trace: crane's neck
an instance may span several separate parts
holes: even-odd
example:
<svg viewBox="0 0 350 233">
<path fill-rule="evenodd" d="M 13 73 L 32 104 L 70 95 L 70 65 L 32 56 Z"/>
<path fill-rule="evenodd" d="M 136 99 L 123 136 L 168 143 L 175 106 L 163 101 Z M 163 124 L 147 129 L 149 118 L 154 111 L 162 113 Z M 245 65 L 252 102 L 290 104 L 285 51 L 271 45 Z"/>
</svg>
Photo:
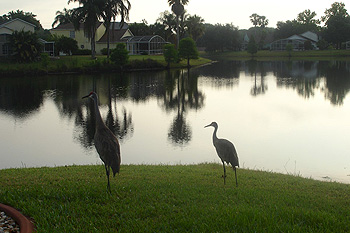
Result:
<svg viewBox="0 0 350 233">
<path fill-rule="evenodd" d="M 97 100 L 95 101 L 94 99 L 93 103 L 94 102 L 95 115 L 96 123 L 96 128 L 100 127 L 100 126 L 104 125 L 100 112 L 98 105 Z"/>
<path fill-rule="evenodd" d="M 213 141 L 214 145 L 215 143 L 218 139 L 216 134 L 218 129 L 217 127 L 214 128 L 213 137 Z"/>
</svg>

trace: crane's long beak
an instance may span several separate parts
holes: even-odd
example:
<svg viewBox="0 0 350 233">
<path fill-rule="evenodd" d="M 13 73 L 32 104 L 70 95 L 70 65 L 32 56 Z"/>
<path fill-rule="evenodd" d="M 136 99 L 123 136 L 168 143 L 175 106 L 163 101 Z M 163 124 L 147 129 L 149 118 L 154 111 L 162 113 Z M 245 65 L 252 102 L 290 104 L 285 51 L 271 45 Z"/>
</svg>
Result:
<svg viewBox="0 0 350 233">
<path fill-rule="evenodd" d="M 205 128 L 211 126 L 211 124 L 207 125 L 203 128 Z"/>
<path fill-rule="evenodd" d="M 91 95 L 87 95 L 87 96 L 82 97 L 82 99 L 87 98 Z"/>
</svg>

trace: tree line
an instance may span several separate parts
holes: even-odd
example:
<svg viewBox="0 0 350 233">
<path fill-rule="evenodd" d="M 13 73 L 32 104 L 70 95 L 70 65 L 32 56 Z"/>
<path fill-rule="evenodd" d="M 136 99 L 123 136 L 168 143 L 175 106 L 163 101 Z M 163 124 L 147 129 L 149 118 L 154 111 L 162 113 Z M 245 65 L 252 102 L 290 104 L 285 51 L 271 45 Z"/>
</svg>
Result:
<svg viewBox="0 0 350 233">
<path fill-rule="evenodd" d="M 295 19 L 284 21 L 279 21 L 275 28 L 268 27 L 269 20 L 264 16 L 253 13 L 250 17 L 253 26 L 247 30 L 240 30 L 232 24 L 209 24 L 201 17 L 197 15 L 191 15 L 186 12 L 185 6 L 190 0 L 167 0 L 172 11 L 167 11 L 162 12 L 154 24 L 148 24 L 145 19 L 140 23 L 133 23 L 129 24 L 129 28 L 134 34 L 139 36 L 146 35 L 160 35 L 166 40 L 178 46 L 180 39 L 190 37 L 195 41 L 198 47 L 202 47 L 209 51 L 231 51 L 243 49 L 241 48 L 245 34 L 256 43 L 257 49 L 264 49 L 264 45 L 275 40 L 286 38 L 294 34 L 300 34 L 306 31 L 311 31 L 317 33 L 322 39 L 319 43 L 319 49 L 325 49 L 331 47 L 339 49 L 342 48 L 342 43 L 350 40 L 350 17 L 345 7 L 345 4 L 341 2 L 334 2 L 331 7 L 325 10 L 324 15 L 317 19 L 315 12 L 308 9 L 299 13 Z M 111 22 L 117 20 L 123 23 L 129 19 L 129 12 L 131 9 L 131 4 L 129 0 L 69 0 L 69 2 L 79 2 L 79 7 L 71 9 L 63 9 L 63 11 L 57 11 L 52 27 L 59 24 L 72 23 L 78 31 L 82 24 L 85 34 L 90 38 L 93 58 L 95 55 L 95 41 L 96 23 L 101 19 L 106 27 L 106 33 L 109 33 Z M 41 33 L 40 37 L 45 39 L 49 37 L 49 33 L 45 32 L 34 14 L 21 11 L 11 12 L 6 15 L 0 16 L 0 23 L 13 18 L 21 18 L 36 25 L 38 25 L 36 31 Z M 107 48 L 107 53 L 109 56 L 109 49 Z M 107 47 L 109 46 L 109 41 L 107 41 Z"/>
</svg>

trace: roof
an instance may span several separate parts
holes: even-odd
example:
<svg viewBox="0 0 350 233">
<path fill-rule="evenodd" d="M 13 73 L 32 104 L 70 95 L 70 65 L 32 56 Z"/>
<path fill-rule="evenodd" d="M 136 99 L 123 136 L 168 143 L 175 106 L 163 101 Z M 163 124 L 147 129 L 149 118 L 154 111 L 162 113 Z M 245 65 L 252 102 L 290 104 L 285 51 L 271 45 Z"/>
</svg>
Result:
<svg viewBox="0 0 350 233">
<path fill-rule="evenodd" d="M 55 28 L 51 29 L 54 30 L 73 30 L 75 29 L 73 23 L 68 23 L 64 24 L 60 24 Z M 121 25 L 121 23 L 119 22 L 111 22 L 110 29 L 120 29 Z M 126 23 L 124 23 L 122 27 L 122 29 L 128 29 L 129 27 L 130 26 Z M 98 22 L 97 28 L 98 27 L 102 24 L 102 22 Z M 80 24 L 80 28 L 83 28 L 83 24 Z"/>
<path fill-rule="evenodd" d="M 318 36 L 317 34 L 310 31 L 306 31 L 308 32 L 305 32 L 299 35 L 309 40 L 312 40 L 314 42 L 318 42 Z"/>
<path fill-rule="evenodd" d="M 119 30 L 119 29 L 117 30 L 110 30 L 110 35 L 109 33 L 110 41 L 111 43 L 116 42 L 122 41 L 121 40 L 124 35 L 128 30 L 129 29 L 123 29 Z M 107 42 L 107 33 L 103 33 L 105 34 L 96 42 L 100 43 Z"/>
<path fill-rule="evenodd" d="M 122 28 L 121 27 L 121 22 L 111 22 L 110 29 L 128 29 L 129 27 L 128 23 L 125 23 L 124 21 Z"/>
<path fill-rule="evenodd" d="M 35 25 L 28 22 L 19 18 L 14 18 L 16 19 L 13 19 L 2 24 L 0 24 L 0 28 L 5 27 L 7 27 L 7 25 L 15 21 L 19 21 L 23 23 L 27 24 L 31 26 L 36 27 Z"/>
<path fill-rule="evenodd" d="M 73 23 L 67 23 L 65 24 L 59 24 L 56 28 L 50 29 L 53 30 L 75 30 Z M 98 22 L 97 25 L 98 28 L 102 23 L 103 22 Z M 82 22 L 80 25 L 80 28 L 83 28 L 84 26 L 84 25 Z"/>
<path fill-rule="evenodd" d="M 293 35 L 287 38 L 285 39 L 288 40 L 306 40 L 306 39 L 298 35 Z"/>
</svg>

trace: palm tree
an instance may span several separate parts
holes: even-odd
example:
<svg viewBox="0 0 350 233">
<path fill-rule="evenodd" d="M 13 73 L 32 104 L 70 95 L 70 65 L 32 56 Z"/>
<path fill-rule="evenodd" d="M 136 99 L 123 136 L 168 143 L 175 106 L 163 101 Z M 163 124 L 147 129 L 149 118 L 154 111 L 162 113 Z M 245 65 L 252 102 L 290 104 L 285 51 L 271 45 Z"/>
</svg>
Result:
<svg viewBox="0 0 350 233">
<path fill-rule="evenodd" d="M 203 19 L 199 16 L 196 15 L 192 16 L 188 16 L 185 23 L 189 34 L 195 42 L 204 34 L 204 19 Z"/>
<path fill-rule="evenodd" d="M 52 23 L 52 27 L 53 29 L 56 24 L 63 24 L 72 23 L 73 21 L 72 14 L 72 10 L 70 9 L 66 10 L 68 9 L 64 8 L 63 11 L 58 11 L 56 12 L 56 16 L 54 22 Z"/>
<path fill-rule="evenodd" d="M 159 18 L 157 19 L 155 24 L 153 25 L 153 29 L 156 33 L 157 34 L 161 35 L 163 34 L 165 40 L 168 41 L 173 41 L 173 38 L 175 34 L 176 28 L 176 20 L 173 14 L 168 11 L 165 11 L 161 13 Z"/>
<path fill-rule="evenodd" d="M 89 39 L 91 43 L 91 53 L 92 59 L 95 59 L 96 52 L 95 49 L 95 38 L 97 26 L 99 22 L 99 20 L 102 16 L 102 14 L 105 4 L 105 0 L 69 0 L 68 3 L 73 2 L 79 2 L 80 6 L 72 10 L 73 17 L 74 21 L 73 22 L 75 29 L 75 30 L 79 30 L 81 22 L 82 24 L 83 22 L 84 32 L 85 34 Z"/>
<path fill-rule="evenodd" d="M 173 13 L 176 15 L 176 25 L 177 43 L 177 48 L 179 45 L 179 36 L 180 38 L 179 31 L 179 18 L 184 12 L 184 5 L 188 5 L 186 4 L 190 1 L 188 0 L 168 0 L 168 3 L 172 8 Z"/>
<path fill-rule="evenodd" d="M 107 57 L 109 57 L 110 53 L 109 47 L 110 43 L 110 29 L 112 19 L 114 21 L 117 16 L 120 15 L 121 17 L 121 25 L 120 27 L 122 28 L 125 19 L 128 20 L 129 18 L 129 12 L 131 8 L 131 4 L 130 4 L 129 0 L 105 0 L 105 5 L 102 13 L 102 17 L 104 20 L 104 26 L 106 27 L 107 39 Z M 114 23 L 113 25 L 113 30 L 114 28 Z"/>
</svg>

